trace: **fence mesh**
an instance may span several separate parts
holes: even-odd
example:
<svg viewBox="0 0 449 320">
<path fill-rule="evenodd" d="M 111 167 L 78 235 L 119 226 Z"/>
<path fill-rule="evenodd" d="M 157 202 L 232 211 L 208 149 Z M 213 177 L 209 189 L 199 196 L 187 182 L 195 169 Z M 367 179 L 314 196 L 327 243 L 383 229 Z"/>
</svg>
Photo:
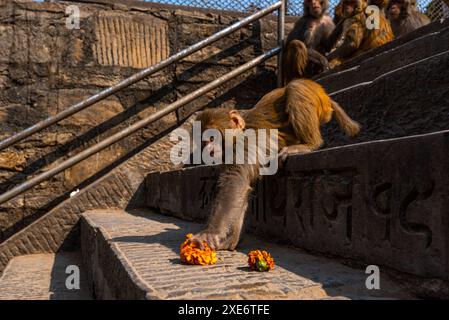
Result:
<svg viewBox="0 0 449 320">
<path fill-rule="evenodd" d="M 261 9 L 276 2 L 276 0 L 144 0 L 148 2 L 153 2 L 171 4 L 189 6 L 209 9 L 228 10 L 244 12 L 251 12 L 258 9 Z M 433 21 L 441 18 L 449 18 L 449 7 L 441 0 L 417 0 L 418 8 L 420 11 L 426 13 Z M 287 0 L 287 15 L 298 16 L 302 15 L 303 0 Z M 330 0 L 330 9 L 332 15 L 333 13 L 333 9 L 340 0 Z"/>
</svg>

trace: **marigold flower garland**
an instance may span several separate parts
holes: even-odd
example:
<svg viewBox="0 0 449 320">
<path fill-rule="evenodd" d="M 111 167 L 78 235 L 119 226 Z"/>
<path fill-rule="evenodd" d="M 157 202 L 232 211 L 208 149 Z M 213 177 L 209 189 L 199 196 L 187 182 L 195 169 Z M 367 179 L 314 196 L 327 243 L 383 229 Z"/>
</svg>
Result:
<svg viewBox="0 0 449 320">
<path fill-rule="evenodd" d="M 255 250 L 248 253 L 248 262 L 249 266 L 252 271 L 260 271 L 258 272 L 269 271 L 273 269 L 274 269 L 274 260 L 268 252 L 259 250 Z"/>
<path fill-rule="evenodd" d="M 188 240 L 194 235 L 190 233 L 186 235 L 186 240 L 182 244 L 180 250 L 180 257 L 182 262 L 187 264 L 198 265 L 208 265 L 215 264 L 217 260 L 215 251 L 211 249 L 207 243 L 203 242 L 204 249 L 200 249 L 195 243 L 192 243 Z"/>
<path fill-rule="evenodd" d="M 209 245 L 203 240 L 203 245 L 204 249 L 199 248 L 197 244 L 190 242 L 190 238 L 194 235 L 190 233 L 186 235 L 186 240 L 181 244 L 180 251 L 180 258 L 182 262 L 186 264 L 197 265 L 211 265 L 216 263 L 217 259 L 215 251 L 211 249 Z M 248 253 L 248 264 L 251 270 L 260 272 L 274 270 L 274 260 L 270 254 L 266 251 L 262 250 L 255 250 Z"/>
</svg>

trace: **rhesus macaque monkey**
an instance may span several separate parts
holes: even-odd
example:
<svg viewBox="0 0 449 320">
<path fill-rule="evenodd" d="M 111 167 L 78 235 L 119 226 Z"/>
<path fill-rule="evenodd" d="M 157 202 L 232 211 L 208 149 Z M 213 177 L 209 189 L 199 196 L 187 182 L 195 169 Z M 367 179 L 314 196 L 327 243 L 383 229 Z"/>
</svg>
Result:
<svg viewBox="0 0 449 320">
<path fill-rule="evenodd" d="M 328 0 L 304 0 L 303 5 L 304 11 L 304 15 L 296 21 L 294 27 L 287 37 L 283 60 L 283 80 L 284 86 L 294 78 L 310 77 L 327 69 L 328 67 L 328 62 L 324 55 L 326 53 L 324 44 L 335 26 L 327 11 L 329 6 Z"/>
<path fill-rule="evenodd" d="M 394 35 L 397 37 L 401 36 L 423 26 L 431 22 L 429 18 L 424 14 L 418 11 L 416 7 L 416 0 L 390 0 L 387 7 L 387 16 L 390 21 L 393 31 Z"/>
<path fill-rule="evenodd" d="M 335 66 L 355 56 L 355 55 L 359 49 L 362 42 L 366 26 L 365 22 L 366 18 L 364 11 L 366 4 L 363 0 L 342 0 L 341 5 L 342 16 L 340 21 L 328 39 L 328 49 L 335 48 L 327 57 L 332 67 Z"/>
<path fill-rule="evenodd" d="M 343 10 L 343 0 L 342 0 L 335 6 L 334 11 L 334 16 L 333 20 L 336 25 L 341 21 L 344 19 Z M 386 15 L 386 9 L 389 0 L 369 0 L 367 5 L 373 5 L 377 6 L 380 10 L 380 12 L 384 14 L 384 18 Z M 388 19 L 386 23 L 389 23 Z M 381 22 L 382 24 L 382 19 Z"/>
<path fill-rule="evenodd" d="M 373 49 L 390 41 L 394 38 L 390 25 L 381 10 L 379 19 L 380 19 L 379 29 L 368 29 L 367 27 L 365 10 L 367 5 L 366 0 L 341 0 L 341 16 L 338 24 L 328 39 L 328 49 L 335 48 L 327 57 L 330 63 L 331 67 L 338 65 L 369 50 Z M 381 0 L 377 0 L 372 3 L 381 3 Z"/>
<path fill-rule="evenodd" d="M 213 128 L 222 132 L 226 129 L 241 130 L 241 132 L 247 129 L 277 129 L 279 154 L 280 160 L 284 161 L 288 154 L 310 152 L 319 148 L 323 142 L 320 130 L 320 125 L 330 122 L 333 112 L 339 125 L 347 135 L 352 137 L 358 134 L 360 127 L 358 123 L 352 120 L 338 104 L 329 97 L 321 86 L 312 80 L 302 79 L 295 79 L 286 86 L 272 91 L 267 94 L 251 109 L 243 112 L 222 108 L 205 110 L 196 119 L 201 122 L 201 131 Z M 259 175 L 259 164 L 230 164 L 225 167 L 218 180 L 218 188 L 207 224 L 203 231 L 195 235 L 190 240 L 200 246 L 204 240 L 215 250 L 225 249 L 234 250 L 239 242 L 251 187 Z M 206 144 L 214 142 L 207 140 Z"/>
<path fill-rule="evenodd" d="M 388 0 L 369 0 L 368 4 L 377 6 L 380 9 L 379 14 L 379 28 L 369 29 L 366 30 L 364 38 L 360 47 L 360 53 L 376 48 L 389 42 L 394 39 L 394 34 L 391 27 L 389 20 L 387 19 L 385 11 L 387 6 Z"/>
</svg>

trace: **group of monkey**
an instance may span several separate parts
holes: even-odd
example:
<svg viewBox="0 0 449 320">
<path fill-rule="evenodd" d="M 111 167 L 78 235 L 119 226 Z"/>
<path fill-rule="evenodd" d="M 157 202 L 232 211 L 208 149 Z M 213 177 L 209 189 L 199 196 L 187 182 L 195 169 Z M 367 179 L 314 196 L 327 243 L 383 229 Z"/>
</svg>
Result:
<svg viewBox="0 0 449 320">
<path fill-rule="evenodd" d="M 295 78 L 310 77 L 325 70 L 336 66 L 362 53 L 380 46 L 392 40 L 429 23 L 430 19 L 424 14 L 418 11 L 416 5 L 416 0 L 341 0 L 335 8 L 333 20 L 328 13 L 329 0 L 304 0 L 304 14 L 295 24 L 286 41 L 287 44 L 283 61 L 283 83 L 286 84 Z M 367 28 L 367 20 L 370 16 L 365 12 L 368 5 L 378 6 L 378 26 Z"/>
<path fill-rule="evenodd" d="M 360 130 L 360 125 L 349 117 L 337 102 L 333 101 L 319 84 L 307 78 L 326 67 L 337 65 L 363 52 L 386 43 L 394 38 L 428 23 L 429 19 L 417 11 L 415 0 L 375 0 L 369 0 L 369 4 L 377 5 L 380 9 L 379 29 L 367 29 L 365 23 L 366 17 L 365 10 L 367 5 L 366 0 L 341 0 L 335 10 L 334 20 L 327 14 L 328 0 L 304 0 L 304 15 L 297 21 L 286 42 L 283 55 L 283 87 L 275 89 L 263 96 L 253 108 L 245 111 L 228 108 L 207 109 L 198 115 L 197 120 L 201 122 L 201 130 L 215 129 L 223 133 L 227 128 L 241 133 L 248 129 L 277 129 L 278 137 L 279 162 L 284 162 L 289 154 L 313 152 L 323 144 L 320 126 L 330 121 L 333 114 L 341 128 L 350 138 L 356 136 Z M 201 248 L 206 241 L 213 250 L 234 250 L 240 241 L 244 220 L 252 187 L 259 176 L 260 164 L 232 164 L 226 165 L 218 180 L 217 188 L 208 221 L 204 229 L 189 240 Z M 220 146 L 211 139 L 203 142 L 203 148 L 224 156 Z"/>
</svg>

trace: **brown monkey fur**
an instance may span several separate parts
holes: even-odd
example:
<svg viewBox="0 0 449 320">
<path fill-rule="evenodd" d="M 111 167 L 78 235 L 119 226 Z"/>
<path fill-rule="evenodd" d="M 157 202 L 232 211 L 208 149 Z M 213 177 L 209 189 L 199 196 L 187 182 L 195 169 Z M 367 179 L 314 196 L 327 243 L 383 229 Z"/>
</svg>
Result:
<svg viewBox="0 0 449 320">
<path fill-rule="evenodd" d="M 385 11 L 387 4 L 387 0 L 370 0 L 368 5 L 374 5 L 378 6 L 380 10 L 379 15 L 379 29 L 374 29 L 370 30 L 366 29 L 364 38 L 360 47 L 360 53 L 376 48 L 389 42 L 394 39 L 394 34 L 391 27 L 390 23 L 386 16 Z"/>
<path fill-rule="evenodd" d="M 339 6 L 336 18 L 339 22 L 331 35 L 329 36 L 327 45 L 329 50 L 334 49 L 327 57 L 330 63 L 331 67 L 338 65 L 369 50 L 373 49 L 386 43 L 394 39 L 393 33 L 390 25 L 382 9 L 384 5 L 384 0 L 371 0 L 369 4 L 374 4 L 380 6 L 380 28 L 369 30 L 366 26 L 366 18 L 365 10 L 368 3 L 364 0 L 342 0 L 338 6 Z M 354 10 L 351 14 L 345 12 L 345 6 L 352 6 Z"/>
<path fill-rule="evenodd" d="M 387 16 L 390 21 L 394 35 L 397 37 L 401 36 L 430 23 L 430 19 L 424 14 L 418 11 L 416 7 L 416 0 L 390 0 L 386 10 Z"/>
<path fill-rule="evenodd" d="M 303 4 L 304 12 L 303 16 L 297 20 L 292 30 L 287 37 L 283 60 L 283 84 L 285 85 L 294 78 L 310 77 L 328 68 L 328 62 L 324 55 L 326 52 L 324 48 L 325 42 L 335 26 L 331 18 L 328 13 L 329 4 L 328 0 L 304 0 Z"/>
<path fill-rule="evenodd" d="M 327 57 L 332 67 L 335 66 L 355 56 L 359 49 L 363 39 L 366 26 L 365 22 L 366 18 L 364 11 L 367 4 L 362 0 L 343 0 L 341 2 L 342 18 L 328 39 L 328 49 L 334 49 Z M 347 5 L 353 7 L 353 12 L 349 13 L 345 13 L 345 6 Z"/>
<path fill-rule="evenodd" d="M 278 146 L 281 158 L 293 153 L 306 153 L 318 149 L 323 142 L 319 126 L 329 122 L 334 114 L 339 125 L 347 135 L 352 137 L 358 134 L 360 127 L 358 123 L 352 120 L 338 104 L 329 97 L 321 86 L 312 80 L 302 79 L 295 79 L 286 86 L 272 91 L 267 94 L 251 109 L 241 113 L 236 110 L 222 108 L 205 110 L 196 119 L 201 122 L 202 130 L 213 128 L 222 132 L 226 129 L 237 129 L 241 130 L 250 129 L 278 129 Z M 190 240 L 201 246 L 203 240 L 216 250 L 234 250 L 239 241 L 251 187 L 259 175 L 258 170 L 258 165 L 240 164 L 226 165 L 218 180 L 218 189 L 212 206 L 212 210 L 205 228 Z"/>
</svg>

